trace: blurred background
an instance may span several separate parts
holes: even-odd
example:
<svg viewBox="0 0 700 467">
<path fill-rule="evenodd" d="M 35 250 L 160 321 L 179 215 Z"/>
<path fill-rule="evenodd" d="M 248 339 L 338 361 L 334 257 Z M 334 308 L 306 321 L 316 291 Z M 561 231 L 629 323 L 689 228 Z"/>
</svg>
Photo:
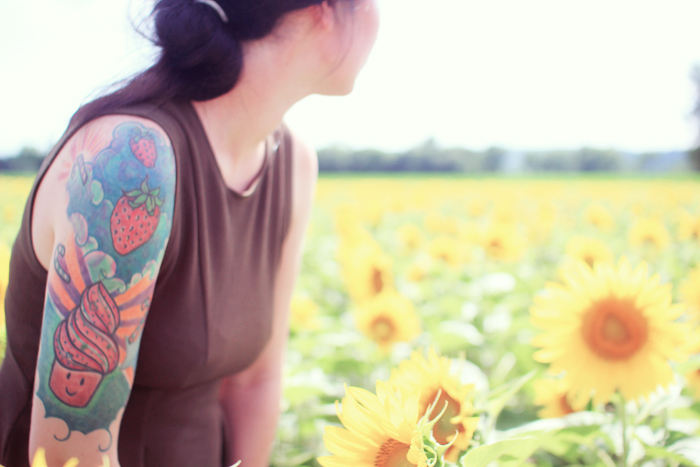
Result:
<svg viewBox="0 0 700 467">
<path fill-rule="evenodd" d="M 692 0 L 634 2 L 630 0 L 609 1 L 507 0 L 476 2 L 460 0 L 379 0 L 382 23 L 376 47 L 351 96 L 336 98 L 313 96 L 299 103 L 288 115 L 287 121 L 319 150 L 322 170 L 407 171 L 576 171 L 580 170 L 667 171 L 688 170 L 692 165 L 686 152 L 696 146 L 700 125 L 691 117 L 697 103 L 700 32 L 693 22 L 700 14 L 700 4 Z M 57 140 L 77 107 L 118 81 L 147 66 L 154 57 L 154 49 L 135 29 L 147 30 L 148 0 L 40 0 L 33 2 L 3 2 L 0 23 L 0 158 L 6 159 L 21 154 L 40 156 Z"/>
<path fill-rule="evenodd" d="M 495 466 L 700 466 L 700 177 L 700 2 L 696 0 L 378 0 L 383 20 L 376 46 L 350 97 L 311 96 L 293 107 L 285 120 L 318 150 L 321 173 L 302 266 L 293 297 L 280 424 L 271 463 L 275 467 L 320 467 L 316 457 L 330 453 L 323 441 L 324 426 L 339 426 L 335 403 L 345 395 L 345 385 L 374 390 L 377 381 L 392 379 L 400 367 L 414 384 L 401 384 L 449 403 L 444 430 L 461 433 L 454 455 L 492 446 L 494 441 L 530 433 L 533 449 L 509 453 Z M 133 28 L 145 28 L 150 3 L 143 0 L 39 0 L 20 2 L 0 1 L 0 361 L 5 340 L 3 295 L 9 278 L 9 255 L 37 168 L 77 107 L 152 62 L 155 50 Z M 651 351 L 625 359 L 589 357 L 601 348 L 578 346 L 568 368 L 555 372 L 535 353 L 544 341 L 563 347 L 543 353 L 556 356 L 583 334 L 568 322 L 542 319 L 586 302 L 580 296 L 616 295 L 621 289 L 632 297 L 647 341 L 676 354 L 678 362 Z M 592 384 L 618 376 L 635 387 L 634 402 L 602 398 L 583 407 L 573 407 L 563 376 L 573 372 Z M 553 285 L 585 268 L 587 280 L 573 281 L 581 295 L 571 298 Z M 555 303 L 534 321 L 533 308 L 548 291 Z M 624 312 L 611 328 L 634 330 Z M 542 333 L 536 322 L 562 338 L 533 340 Z M 679 339 L 674 327 L 693 330 Z M 614 350 L 620 342 L 603 341 Z"/>
</svg>

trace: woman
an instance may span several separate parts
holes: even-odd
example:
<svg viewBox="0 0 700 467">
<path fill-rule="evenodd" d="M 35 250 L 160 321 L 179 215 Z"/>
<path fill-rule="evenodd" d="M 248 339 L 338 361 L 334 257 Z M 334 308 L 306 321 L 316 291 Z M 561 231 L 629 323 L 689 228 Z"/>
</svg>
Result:
<svg viewBox="0 0 700 467">
<path fill-rule="evenodd" d="M 376 0 L 159 0 L 154 9 L 156 43 L 163 49 L 158 62 L 118 91 L 79 109 L 62 139 L 47 158 L 32 189 L 12 256 L 6 302 L 8 345 L 0 376 L 0 457 L 6 467 L 27 466 L 39 446 L 45 448 L 49 467 L 77 456 L 81 466 L 99 465 L 105 453 L 113 466 L 221 466 L 242 459 L 244 467 L 266 466 L 275 429 L 281 385 L 280 377 L 287 332 L 287 310 L 301 255 L 302 240 L 310 212 L 317 169 L 314 151 L 292 134 L 281 121 L 290 106 L 309 94 L 348 94 L 374 43 L 378 26 Z"/>
</svg>

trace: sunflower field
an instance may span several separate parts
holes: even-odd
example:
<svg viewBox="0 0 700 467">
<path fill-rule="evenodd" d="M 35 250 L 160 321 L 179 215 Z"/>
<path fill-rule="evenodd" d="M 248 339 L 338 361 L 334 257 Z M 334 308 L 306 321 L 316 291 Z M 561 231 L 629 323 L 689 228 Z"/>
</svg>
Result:
<svg viewBox="0 0 700 467">
<path fill-rule="evenodd" d="M 321 177 L 302 266 L 291 307 L 291 325 L 278 436 L 271 458 L 274 467 L 324 467 L 563 466 L 586 465 L 608 467 L 700 465 L 700 179 L 503 178 L 481 179 L 448 176 L 366 177 Z M 6 281 L 10 249 L 32 179 L 0 177 L 0 297 Z"/>
</svg>

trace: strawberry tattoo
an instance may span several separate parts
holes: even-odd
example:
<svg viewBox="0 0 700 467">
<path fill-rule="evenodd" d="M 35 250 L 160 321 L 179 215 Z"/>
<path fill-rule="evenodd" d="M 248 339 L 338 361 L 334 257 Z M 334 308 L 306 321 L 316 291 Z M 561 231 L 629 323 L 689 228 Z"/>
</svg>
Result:
<svg viewBox="0 0 700 467">
<path fill-rule="evenodd" d="M 110 225 L 114 248 L 120 255 L 125 255 L 137 249 L 151 238 L 157 227 L 163 202 L 158 196 L 160 188 L 150 190 L 148 186 L 148 177 L 146 177 L 139 188 L 128 192 L 124 192 L 123 196 L 118 200 L 112 213 Z"/>
<path fill-rule="evenodd" d="M 157 155 L 155 142 L 152 136 L 146 133 L 147 134 L 133 136 L 130 140 L 129 144 L 134 155 L 145 167 L 152 168 L 155 166 Z"/>
</svg>

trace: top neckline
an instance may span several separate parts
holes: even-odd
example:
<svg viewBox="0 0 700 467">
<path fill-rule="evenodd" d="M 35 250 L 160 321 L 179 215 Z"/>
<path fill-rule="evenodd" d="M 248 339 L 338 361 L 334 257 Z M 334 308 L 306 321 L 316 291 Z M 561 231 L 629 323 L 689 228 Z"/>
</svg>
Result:
<svg viewBox="0 0 700 467">
<path fill-rule="evenodd" d="M 196 124 L 196 130 L 205 142 L 205 150 L 206 156 L 213 165 L 215 171 L 222 186 L 228 193 L 237 198 L 244 199 L 250 198 L 258 191 L 258 187 L 262 184 L 264 178 L 269 171 L 268 168 L 271 164 L 271 159 L 276 152 L 279 146 L 279 140 L 278 129 L 265 139 L 264 157 L 263 162 L 254 177 L 249 181 L 244 190 L 240 192 L 231 188 L 226 184 L 215 156 L 212 146 L 202 122 L 193 105 L 190 101 L 185 101 L 186 106 Z"/>
</svg>

